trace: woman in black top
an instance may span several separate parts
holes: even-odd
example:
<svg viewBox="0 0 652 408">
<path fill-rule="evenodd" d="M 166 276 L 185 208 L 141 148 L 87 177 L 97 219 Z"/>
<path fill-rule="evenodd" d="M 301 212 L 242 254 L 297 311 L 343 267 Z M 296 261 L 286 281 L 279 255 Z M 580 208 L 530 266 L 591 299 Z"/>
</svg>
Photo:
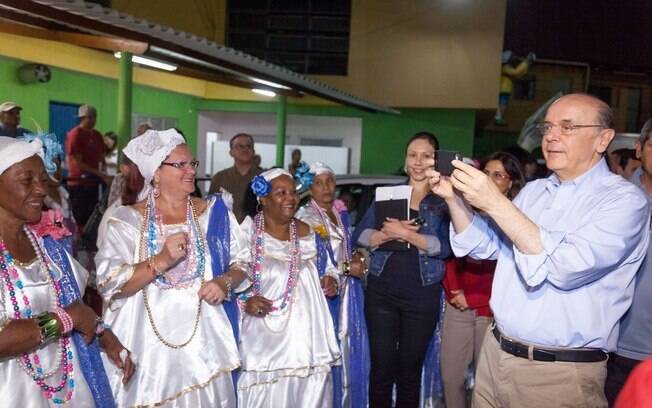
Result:
<svg viewBox="0 0 652 408">
<path fill-rule="evenodd" d="M 444 259 L 451 253 L 448 240 L 449 218 L 445 203 L 438 197 L 430 193 L 425 173 L 427 161 L 433 158 L 439 144 L 434 135 L 422 131 L 413 136 L 407 144 L 405 164 L 405 170 L 409 177 L 409 185 L 413 187 L 410 204 L 410 220 L 402 221 L 391 219 L 386 220 L 380 229 L 374 229 L 375 203 L 368 210 L 353 236 L 353 242 L 370 249 L 371 255 L 365 304 L 365 313 L 368 327 L 371 356 L 369 403 L 371 407 L 392 407 L 392 386 L 397 385 L 396 403 L 398 407 L 418 407 L 419 401 L 421 371 L 428 345 L 440 316 L 441 282 L 444 272 Z M 377 249 L 383 243 L 396 240 L 410 243 L 408 250 L 388 251 Z M 419 217 L 423 219 L 423 226 L 416 225 L 409 221 Z"/>
</svg>

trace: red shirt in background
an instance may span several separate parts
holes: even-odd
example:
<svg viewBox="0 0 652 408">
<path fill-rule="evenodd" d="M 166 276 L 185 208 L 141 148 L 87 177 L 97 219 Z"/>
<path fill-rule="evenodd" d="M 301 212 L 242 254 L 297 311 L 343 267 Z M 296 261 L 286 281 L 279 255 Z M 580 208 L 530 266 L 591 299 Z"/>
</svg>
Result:
<svg viewBox="0 0 652 408">
<path fill-rule="evenodd" d="M 652 407 L 652 358 L 640 364 L 632 371 L 617 398 L 615 405 L 616 408 L 641 408 Z"/>
<path fill-rule="evenodd" d="M 105 151 L 106 148 L 101 134 L 96 129 L 87 130 L 78 126 L 68 132 L 66 140 L 66 147 L 68 171 L 68 179 L 67 184 L 70 186 L 97 186 L 101 181 L 99 178 L 91 174 L 82 172 L 77 164 L 72 157 L 79 154 L 87 165 L 99 171 L 104 161 Z"/>
<path fill-rule="evenodd" d="M 489 301 L 491 294 L 492 282 L 496 264 L 496 260 L 476 260 L 468 257 L 450 259 L 446 261 L 446 271 L 443 282 L 447 300 L 450 302 L 453 296 L 452 291 L 463 290 L 469 308 L 475 310 L 477 316 L 481 316 L 494 317 L 489 306 Z"/>
</svg>

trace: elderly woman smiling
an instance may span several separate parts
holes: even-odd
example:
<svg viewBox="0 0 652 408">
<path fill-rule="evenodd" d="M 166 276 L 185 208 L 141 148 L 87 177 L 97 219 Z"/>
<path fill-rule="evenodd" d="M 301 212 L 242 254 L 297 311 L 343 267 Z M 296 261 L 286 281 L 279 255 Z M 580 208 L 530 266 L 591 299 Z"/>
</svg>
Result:
<svg viewBox="0 0 652 408">
<path fill-rule="evenodd" d="M 333 407 L 332 366 L 340 364 L 340 354 L 325 295 L 331 296 L 336 293 L 338 273 L 325 257 L 320 259 L 318 248 L 325 241 L 305 223 L 294 218 L 298 203 L 294 180 L 288 172 L 275 167 L 255 177 L 252 182 L 252 188 L 262 206 L 262 211 L 255 216 L 254 228 L 250 228 L 250 256 L 241 260 L 252 264 L 249 273 L 253 285 L 239 297 L 244 313 L 241 318 L 241 352 L 243 360 L 242 372 L 238 382 L 238 406 L 242 408 L 291 407 Z M 250 218 L 246 218 L 242 225 L 251 224 Z"/>
<path fill-rule="evenodd" d="M 125 383 L 133 372 L 133 364 L 123 351 L 123 347 L 112 333 L 105 328 L 93 311 L 79 300 L 86 285 L 87 273 L 69 254 L 57 239 L 63 235 L 60 225 L 42 225 L 37 234 L 27 225 L 39 221 L 47 187 L 48 178 L 42 158 L 43 154 L 41 140 L 29 142 L 0 136 L 0 379 L 0 396 L 4 406 L 46 407 L 56 405 L 114 407 L 113 401 L 95 337 L 99 337 L 111 361 L 125 374 L 120 377 Z"/>
<path fill-rule="evenodd" d="M 230 372 L 239 366 L 240 361 L 230 317 L 235 324 L 235 302 L 229 302 L 232 290 L 246 277 L 231 260 L 231 255 L 237 255 L 239 227 L 234 215 L 227 208 L 220 196 L 205 200 L 192 197 L 197 164 L 180 134 L 174 128 L 161 132 L 150 130 L 130 141 L 124 151 L 135 165 L 130 171 L 142 178 L 138 201 L 131 205 L 119 207 L 107 221 L 106 232 L 96 257 L 98 282 L 98 290 L 108 306 L 104 317 L 137 356 L 139 367 L 134 386 L 121 387 L 115 369 L 107 367 L 116 400 L 119 406 L 234 407 L 236 403 L 235 390 Z"/>
</svg>

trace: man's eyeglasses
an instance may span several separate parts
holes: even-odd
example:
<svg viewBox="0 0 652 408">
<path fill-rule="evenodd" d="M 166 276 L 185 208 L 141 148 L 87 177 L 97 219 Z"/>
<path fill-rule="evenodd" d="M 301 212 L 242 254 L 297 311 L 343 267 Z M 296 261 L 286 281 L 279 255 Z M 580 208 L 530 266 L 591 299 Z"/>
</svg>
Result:
<svg viewBox="0 0 652 408">
<path fill-rule="evenodd" d="M 505 180 L 510 178 L 509 174 L 503 173 L 498 171 L 494 171 L 486 170 L 486 168 L 483 172 L 488 176 L 495 180 Z"/>
<path fill-rule="evenodd" d="M 191 168 L 196 169 L 197 169 L 199 165 L 199 161 L 195 160 L 189 162 L 188 161 L 174 162 L 163 162 L 160 164 L 164 165 L 171 166 L 177 169 Z"/>
<path fill-rule="evenodd" d="M 594 124 L 589 124 L 583 125 L 567 123 L 563 122 L 558 124 L 556 124 L 549 122 L 543 122 L 535 125 L 536 129 L 544 136 L 548 134 L 555 127 L 559 126 L 561 135 L 567 136 L 573 134 L 577 129 L 586 128 L 590 128 L 594 127 L 599 128 L 604 128 L 604 125 Z"/>
<path fill-rule="evenodd" d="M 253 149 L 253 145 L 251 144 L 235 144 L 234 143 L 233 148 L 240 150 L 251 150 Z"/>
</svg>

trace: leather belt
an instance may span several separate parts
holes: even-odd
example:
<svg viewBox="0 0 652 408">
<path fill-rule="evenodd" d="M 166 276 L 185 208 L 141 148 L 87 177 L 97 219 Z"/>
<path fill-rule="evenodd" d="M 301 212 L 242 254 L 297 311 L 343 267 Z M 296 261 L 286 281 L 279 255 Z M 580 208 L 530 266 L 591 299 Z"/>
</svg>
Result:
<svg viewBox="0 0 652 408">
<path fill-rule="evenodd" d="M 547 349 L 521 343 L 503 336 L 497 327 L 493 327 L 492 331 L 502 350 L 512 355 L 519 357 L 537 361 L 543 361 L 552 362 L 556 361 L 567 362 L 599 362 L 607 359 L 607 354 L 600 349 Z"/>
</svg>

